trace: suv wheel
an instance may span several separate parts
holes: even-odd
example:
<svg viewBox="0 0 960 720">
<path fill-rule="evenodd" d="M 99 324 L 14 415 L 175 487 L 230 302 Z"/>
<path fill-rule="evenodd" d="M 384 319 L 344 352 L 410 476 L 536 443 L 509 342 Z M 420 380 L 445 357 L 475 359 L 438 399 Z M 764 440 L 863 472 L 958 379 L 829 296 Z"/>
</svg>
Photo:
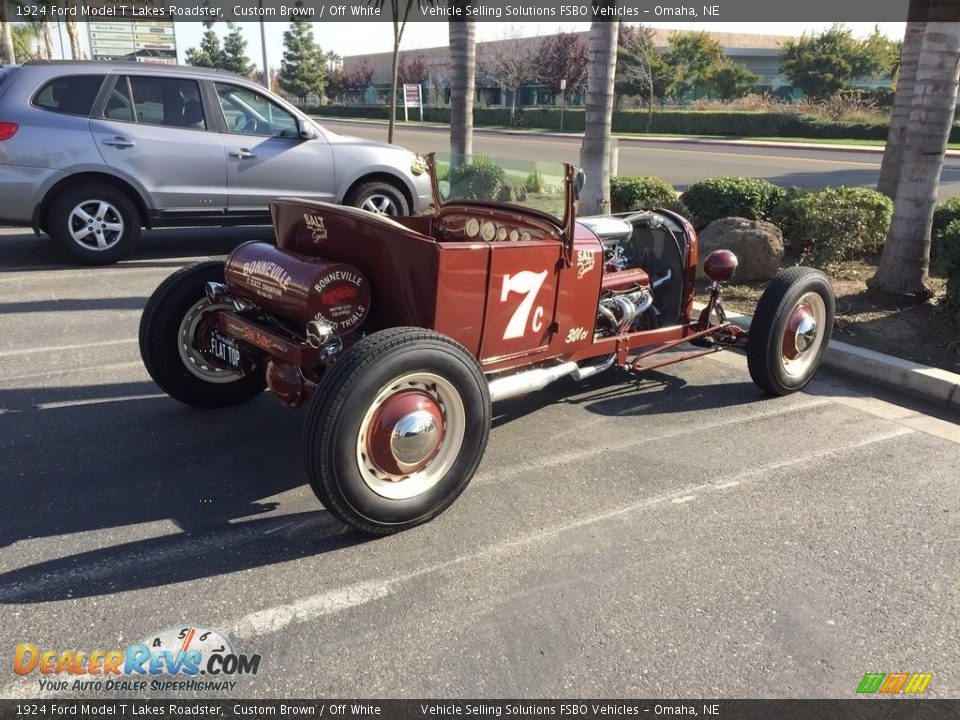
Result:
<svg viewBox="0 0 960 720">
<path fill-rule="evenodd" d="M 352 206 L 378 214 L 393 216 L 400 216 L 409 215 L 409 207 L 403 193 L 390 183 L 379 181 L 372 181 L 363 184 L 350 191 L 344 200 L 344 204 Z"/>
<path fill-rule="evenodd" d="M 77 186 L 69 188 L 60 194 L 51 205 L 48 217 L 47 228 L 51 237 L 83 264 L 98 265 L 113 263 L 129 253 L 139 237 L 141 220 L 135 206 L 123 192 L 109 185 L 94 183 L 88 186 Z"/>
</svg>

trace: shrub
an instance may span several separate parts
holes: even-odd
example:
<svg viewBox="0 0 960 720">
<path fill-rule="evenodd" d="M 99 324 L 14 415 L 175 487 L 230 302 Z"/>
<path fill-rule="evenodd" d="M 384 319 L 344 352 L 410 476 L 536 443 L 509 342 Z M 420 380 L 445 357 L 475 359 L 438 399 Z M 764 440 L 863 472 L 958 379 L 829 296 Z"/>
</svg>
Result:
<svg viewBox="0 0 960 720">
<path fill-rule="evenodd" d="M 626 212 L 638 209 L 649 209 L 666 206 L 670 203 L 676 202 L 677 198 L 676 192 L 670 184 L 656 177 L 646 176 L 621 176 L 611 178 L 610 186 L 611 208 L 614 213 Z"/>
<path fill-rule="evenodd" d="M 953 221 L 960 220 L 960 197 L 955 197 L 937 205 L 934 213 L 933 222 L 932 235 L 934 239 L 941 235 Z"/>
<path fill-rule="evenodd" d="M 543 190 L 543 176 L 536 170 L 535 170 L 529 174 L 526 180 L 525 185 L 526 190 L 530 193 L 541 193 Z"/>
<path fill-rule="evenodd" d="M 450 169 L 448 176 L 451 187 L 450 197 L 466 199 L 497 199 L 506 181 L 506 175 L 504 170 L 493 162 L 481 156 L 475 156 L 471 163 L 462 164 Z"/>
<path fill-rule="evenodd" d="M 950 320 L 960 326 L 960 218 L 950 223 L 943 231 L 939 237 L 939 253 L 940 261 L 944 267 L 947 274 L 946 293 L 941 303 Z"/>
<path fill-rule="evenodd" d="M 496 199 L 503 202 L 515 203 L 525 201 L 528 195 L 528 190 L 525 182 L 513 177 L 506 177 L 503 184 L 499 190 Z"/>
<path fill-rule="evenodd" d="M 783 224 L 781 228 L 794 246 L 800 249 L 808 262 L 818 267 L 828 267 L 845 259 L 865 256 L 879 252 L 884 245 L 893 214 L 893 202 L 883 194 L 867 188 L 828 188 L 810 192 L 794 191 L 786 195 L 772 215 Z"/>
<path fill-rule="evenodd" d="M 765 220 L 769 218 L 771 211 L 780 201 L 784 194 L 784 190 L 762 179 L 737 177 L 723 177 L 710 179 L 692 184 L 680 199 L 693 214 L 696 226 L 701 229 L 714 220 L 726 217 L 741 217 L 753 220 Z"/>
<path fill-rule="evenodd" d="M 794 244 L 799 245 L 803 230 L 802 230 L 804 207 L 803 198 L 808 192 L 796 187 L 785 188 L 783 195 L 775 205 L 771 208 L 769 220 L 780 228 L 786 245 Z"/>
</svg>

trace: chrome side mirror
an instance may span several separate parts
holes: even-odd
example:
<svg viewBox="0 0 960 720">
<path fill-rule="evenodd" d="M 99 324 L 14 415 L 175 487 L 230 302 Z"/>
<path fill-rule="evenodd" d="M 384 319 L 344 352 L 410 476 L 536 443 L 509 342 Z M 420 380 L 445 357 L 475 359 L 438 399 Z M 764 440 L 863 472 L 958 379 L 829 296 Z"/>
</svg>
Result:
<svg viewBox="0 0 960 720">
<path fill-rule="evenodd" d="M 573 193 L 575 199 L 579 200 L 583 187 L 585 186 L 586 178 L 585 174 L 582 168 L 577 168 L 573 183 Z"/>
</svg>

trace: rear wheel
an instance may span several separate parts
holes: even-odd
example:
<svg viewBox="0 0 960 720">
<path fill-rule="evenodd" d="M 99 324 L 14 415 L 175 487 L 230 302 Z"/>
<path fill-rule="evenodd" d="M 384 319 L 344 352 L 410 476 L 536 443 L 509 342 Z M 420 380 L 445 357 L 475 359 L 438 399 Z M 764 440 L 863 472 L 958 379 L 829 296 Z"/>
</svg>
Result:
<svg viewBox="0 0 960 720">
<path fill-rule="evenodd" d="M 51 237 L 77 260 L 90 265 L 111 264 L 128 254 L 139 239 L 141 227 L 141 219 L 135 206 L 126 194 L 111 185 L 95 182 L 88 184 L 72 186 L 61 192 L 51 204 L 47 219 L 47 229 Z"/>
<path fill-rule="evenodd" d="M 396 187 L 389 183 L 381 181 L 371 181 L 362 184 L 350 191 L 344 200 L 344 204 L 349 205 L 378 214 L 393 216 L 409 215 L 409 206 L 403 193 Z"/>
<path fill-rule="evenodd" d="M 758 304 L 751 324 L 747 347 L 748 366 L 752 379 L 763 390 L 772 395 L 785 395 L 801 389 L 807 384 L 820 365 L 831 336 L 835 310 L 834 294 L 828 279 L 822 272 L 811 268 L 793 267 L 779 273 L 766 288 Z"/>
<path fill-rule="evenodd" d="M 370 535 L 384 535 L 404 530 L 431 520 L 452 504 L 471 479 L 483 455 L 489 431 L 491 414 L 487 383 L 475 359 L 457 343 L 437 333 L 415 328 L 398 328 L 372 334 L 351 347 L 322 378 L 312 402 L 304 435 L 306 468 L 312 488 L 329 512 L 351 526 Z"/>
<path fill-rule="evenodd" d="M 224 407 L 248 401 L 263 391 L 266 386 L 263 368 L 255 368 L 242 375 L 217 366 L 198 347 L 197 338 L 200 328 L 216 311 L 233 309 L 229 304 L 212 304 L 205 296 L 205 284 L 211 281 L 224 282 L 224 262 L 212 261 L 185 267 L 167 278 L 154 292 L 145 306 L 140 325 L 139 340 L 141 355 L 147 370 L 159 387 L 172 397 L 186 404 L 201 408 Z"/>
</svg>

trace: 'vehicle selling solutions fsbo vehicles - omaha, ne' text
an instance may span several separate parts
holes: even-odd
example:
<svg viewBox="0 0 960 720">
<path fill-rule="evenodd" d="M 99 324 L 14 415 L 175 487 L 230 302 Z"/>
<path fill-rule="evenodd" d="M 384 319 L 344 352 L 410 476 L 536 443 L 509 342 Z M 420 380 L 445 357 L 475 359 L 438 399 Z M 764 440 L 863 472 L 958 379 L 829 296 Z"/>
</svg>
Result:
<svg viewBox="0 0 960 720">
<path fill-rule="evenodd" d="M 380 535 L 407 529 L 439 515 L 465 489 L 483 456 L 491 421 L 491 403 L 541 389 L 561 378 L 583 379 L 612 368 L 640 372 L 732 347 L 745 346 L 750 376 L 764 392 L 781 396 L 803 388 L 818 368 L 830 337 L 835 301 L 828 279 L 819 271 L 795 266 L 776 275 L 760 297 L 749 334 L 727 320 L 721 301 L 721 284 L 733 277 L 738 261 L 729 250 L 715 250 L 702 264 L 710 283 L 705 308 L 695 314 L 693 305 L 698 256 L 696 231 L 683 217 L 665 210 L 638 212 L 621 217 L 576 217 L 576 200 L 585 177 L 571 165 L 468 158 L 453 164 L 432 155 L 425 159 L 433 190 L 435 213 L 393 218 L 307 199 L 278 199 L 271 204 L 277 244 L 249 243 L 237 247 L 225 262 L 205 262 L 181 269 L 158 287 L 145 307 L 140 326 L 140 351 L 150 375 L 171 397 L 200 408 L 222 407 L 250 400 L 268 387 L 287 406 L 309 405 L 304 441 L 306 468 L 312 488 L 329 512 L 364 533 Z"/>
</svg>

